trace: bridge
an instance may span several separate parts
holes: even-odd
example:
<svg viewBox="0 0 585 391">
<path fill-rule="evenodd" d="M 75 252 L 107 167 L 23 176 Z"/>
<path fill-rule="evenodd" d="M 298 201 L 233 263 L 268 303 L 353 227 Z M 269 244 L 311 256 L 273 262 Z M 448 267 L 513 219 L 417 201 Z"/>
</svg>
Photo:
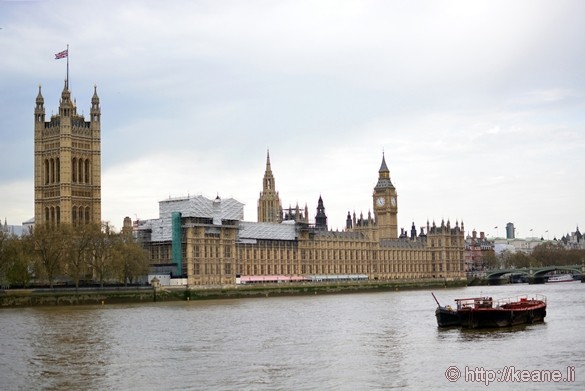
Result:
<svg viewBox="0 0 585 391">
<path fill-rule="evenodd" d="M 539 283 L 544 283 L 544 276 L 548 273 L 555 271 L 563 272 L 585 276 L 585 265 L 563 265 L 561 266 L 553 266 L 535 267 L 521 268 L 495 269 L 486 271 L 485 278 L 490 281 L 495 282 L 505 275 L 510 274 L 515 274 L 526 275 L 530 282 Z"/>
</svg>

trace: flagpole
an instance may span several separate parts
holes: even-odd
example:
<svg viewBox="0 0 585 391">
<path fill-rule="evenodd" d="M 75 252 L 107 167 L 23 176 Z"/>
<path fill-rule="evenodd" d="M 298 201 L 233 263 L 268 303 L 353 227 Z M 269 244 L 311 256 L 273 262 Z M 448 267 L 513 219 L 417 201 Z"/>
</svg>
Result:
<svg viewBox="0 0 585 391">
<path fill-rule="evenodd" d="M 67 81 L 67 89 L 70 90 L 69 85 L 69 44 L 67 44 L 67 73 L 66 77 Z"/>
</svg>

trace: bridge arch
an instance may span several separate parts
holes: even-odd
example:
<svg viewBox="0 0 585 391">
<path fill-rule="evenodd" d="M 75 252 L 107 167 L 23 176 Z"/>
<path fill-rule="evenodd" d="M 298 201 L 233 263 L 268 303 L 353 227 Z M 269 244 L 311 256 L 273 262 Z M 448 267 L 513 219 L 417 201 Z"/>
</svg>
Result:
<svg viewBox="0 0 585 391">
<path fill-rule="evenodd" d="M 539 268 L 534 270 L 533 276 L 538 277 L 543 277 L 548 273 L 552 271 L 558 271 L 573 272 L 579 274 L 583 274 L 583 270 L 585 267 L 581 265 L 574 265 L 570 266 L 550 266 Z"/>
<path fill-rule="evenodd" d="M 530 270 L 526 268 L 518 268 L 516 269 L 503 269 L 493 270 L 487 273 L 486 274 L 486 279 L 498 279 L 507 274 L 525 274 L 529 276 L 530 276 Z"/>
<path fill-rule="evenodd" d="M 507 274 L 524 274 L 529 277 L 542 278 L 548 273 L 555 271 L 560 271 L 569 272 L 576 274 L 585 275 L 585 265 L 562 265 L 557 266 L 549 266 L 530 268 L 520 268 L 498 269 L 493 270 L 486 272 L 485 278 L 489 280 L 493 280 L 498 279 Z"/>
</svg>

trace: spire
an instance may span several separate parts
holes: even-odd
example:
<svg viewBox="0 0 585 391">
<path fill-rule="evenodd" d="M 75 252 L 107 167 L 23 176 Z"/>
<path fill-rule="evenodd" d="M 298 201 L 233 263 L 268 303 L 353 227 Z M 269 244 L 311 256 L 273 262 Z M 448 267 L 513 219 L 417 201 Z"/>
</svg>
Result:
<svg viewBox="0 0 585 391">
<path fill-rule="evenodd" d="M 97 87 L 98 86 L 94 85 L 94 93 L 91 100 L 91 104 L 90 117 L 92 122 L 99 122 L 100 120 L 101 113 L 100 106 L 100 100 L 97 94 Z"/>
<path fill-rule="evenodd" d="M 99 105 L 99 98 L 97 94 L 97 85 L 94 85 L 94 93 L 92 97 L 92 107 L 94 103 Z"/>
<path fill-rule="evenodd" d="M 64 87 L 62 93 L 62 99 L 65 95 L 69 96 L 68 92 L 69 94 L 68 82 L 66 78 L 64 81 Z"/>
<path fill-rule="evenodd" d="M 384 173 L 388 173 L 389 175 L 389 170 L 385 161 L 385 155 L 383 152 L 383 157 L 380 169 L 379 168 L 379 172 L 380 174 Z"/>
<path fill-rule="evenodd" d="M 323 202 L 321 195 L 318 200 L 317 213 L 315 217 L 315 227 L 323 229 L 327 229 L 327 217 L 325 212 L 325 208 Z"/>
<path fill-rule="evenodd" d="M 283 212 L 279 196 L 276 190 L 275 181 L 271 168 L 269 151 L 267 150 L 265 171 L 263 179 L 263 186 L 258 203 L 258 222 L 281 222 L 283 217 Z"/>
<path fill-rule="evenodd" d="M 41 85 L 39 85 L 38 88 L 39 89 L 38 94 L 36 98 L 36 102 L 38 108 L 39 105 L 44 105 L 44 99 L 41 92 Z"/>
<path fill-rule="evenodd" d="M 35 113 L 35 121 L 39 124 L 43 123 L 45 118 L 44 99 L 41 92 L 41 85 L 39 85 L 39 89 L 38 94 L 36 98 Z"/>
<path fill-rule="evenodd" d="M 60 102 L 59 111 L 59 116 L 70 116 L 75 114 L 75 106 L 71 100 L 71 94 L 68 88 L 68 84 L 67 80 L 65 80 Z"/>
<path fill-rule="evenodd" d="M 267 192 L 271 192 L 275 190 L 275 186 L 274 179 L 271 168 L 269 152 L 269 150 L 267 150 L 266 168 L 265 171 L 263 183 L 263 189 L 265 193 Z"/>
<path fill-rule="evenodd" d="M 266 167 L 265 172 L 265 177 L 269 172 L 272 175 L 270 159 L 269 150 L 267 149 Z"/>
<path fill-rule="evenodd" d="M 347 215 L 346 222 L 346 229 L 351 229 L 352 227 L 352 220 L 351 215 L 349 210 Z"/>
<path fill-rule="evenodd" d="M 390 188 L 390 189 L 394 189 L 394 187 L 390 179 L 390 172 L 387 166 L 384 153 L 383 152 L 383 157 L 381 165 L 379 171 L 379 176 L 377 184 L 375 188 L 375 190 L 385 189 Z"/>
</svg>

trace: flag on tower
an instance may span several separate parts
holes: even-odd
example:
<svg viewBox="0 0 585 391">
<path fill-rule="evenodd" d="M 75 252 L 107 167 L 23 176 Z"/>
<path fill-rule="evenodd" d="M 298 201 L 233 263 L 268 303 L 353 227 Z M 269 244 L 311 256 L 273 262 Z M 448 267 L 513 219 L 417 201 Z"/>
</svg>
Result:
<svg viewBox="0 0 585 391">
<path fill-rule="evenodd" d="M 55 54 L 55 59 L 60 59 L 69 57 L 68 56 L 68 49 L 65 50 Z"/>
</svg>

